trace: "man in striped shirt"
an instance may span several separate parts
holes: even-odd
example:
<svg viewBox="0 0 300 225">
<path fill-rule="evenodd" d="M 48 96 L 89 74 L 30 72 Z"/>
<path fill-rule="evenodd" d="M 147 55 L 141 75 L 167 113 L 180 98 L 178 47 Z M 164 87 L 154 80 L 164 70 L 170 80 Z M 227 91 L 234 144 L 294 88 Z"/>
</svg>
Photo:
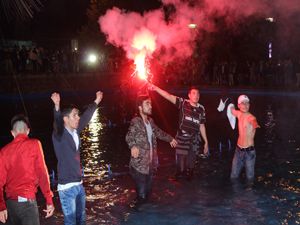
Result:
<svg viewBox="0 0 300 225">
<path fill-rule="evenodd" d="M 205 109 L 199 102 L 200 97 L 200 93 L 197 87 L 191 87 L 188 92 L 188 99 L 186 99 L 172 95 L 156 86 L 152 84 L 148 87 L 172 103 L 176 105 L 179 110 L 179 125 L 176 137 L 178 143 L 176 149 L 176 160 L 177 168 L 176 177 L 180 177 L 185 174 L 189 180 L 192 179 L 194 167 L 195 165 L 196 155 L 199 151 L 199 141 L 204 142 L 204 154 L 207 155 L 208 153 L 208 139 L 207 139 L 205 123 L 206 122 L 205 113 Z"/>
</svg>

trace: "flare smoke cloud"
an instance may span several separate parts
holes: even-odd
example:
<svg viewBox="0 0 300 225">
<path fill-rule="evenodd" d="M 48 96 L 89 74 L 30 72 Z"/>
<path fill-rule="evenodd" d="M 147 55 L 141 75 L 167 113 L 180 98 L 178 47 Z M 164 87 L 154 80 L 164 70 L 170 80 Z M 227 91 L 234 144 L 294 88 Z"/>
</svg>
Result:
<svg viewBox="0 0 300 225">
<path fill-rule="evenodd" d="M 101 30 L 106 36 L 108 42 L 118 47 L 122 47 L 127 52 L 127 57 L 132 59 L 136 51 L 132 44 L 135 36 L 143 31 L 151 33 L 156 47 L 155 51 L 160 54 L 161 59 L 170 60 L 179 57 L 185 58 L 190 56 L 193 52 L 196 37 L 201 41 L 201 31 L 205 31 L 212 32 L 216 29 L 214 25 L 214 19 L 217 17 L 223 17 L 228 25 L 233 25 L 239 21 L 250 16 L 273 17 L 283 17 L 287 18 L 295 13 L 300 11 L 300 7 L 299 0 L 205 0 L 162 0 L 162 8 L 140 14 L 135 12 L 126 12 L 116 7 L 108 10 L 105 15 L 100 17 L 98 22 Z M 169 7 L 172 6 L 173 10 L 167 17 L 163 8 Z M 188 25 L 192 23 L 198 24 L 196 29 L 190 29 Z"/>
</svg>

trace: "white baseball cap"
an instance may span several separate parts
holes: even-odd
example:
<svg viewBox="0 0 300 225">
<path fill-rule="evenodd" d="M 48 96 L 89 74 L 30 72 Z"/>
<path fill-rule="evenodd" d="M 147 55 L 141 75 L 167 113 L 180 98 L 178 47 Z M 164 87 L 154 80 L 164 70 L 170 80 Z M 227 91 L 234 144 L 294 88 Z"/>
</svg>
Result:
<svg viewBox="0 0 300 225">
<path fill-rule="evenodd" d="M 250 102 L 250 98 L 249 100 L 248 96 L 244 95 L 240 95 L 238 98 L 238 104 L 241 104 L 243 102 Z"/>
</svg>

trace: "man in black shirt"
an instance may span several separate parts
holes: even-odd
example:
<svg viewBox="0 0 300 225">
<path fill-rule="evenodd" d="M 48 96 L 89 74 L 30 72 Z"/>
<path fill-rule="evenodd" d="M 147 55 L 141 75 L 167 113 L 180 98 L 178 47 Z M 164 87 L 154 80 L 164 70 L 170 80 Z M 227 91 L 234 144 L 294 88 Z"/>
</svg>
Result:
<svg viewBox="0 0 300 225">
<path fill-rule="evenodd" d="M 205 109 L 200 103 L 199 105 L 200 94 L 199 90 L 195 87 L 190 87 L 188 94 L 188 99 L 183 99 L 183 98 L 172 95 L 156 86 L 151 84 L 150 89 L 157 92 L 160 95 L 172 103 L 176 105 L 179 110 L 179 125 L 176 137 L 178 143 L 176 147 L 176 161 L 177 167 L 176 178 L 186 173 L 188 179 L 192 178 L 196 158 L 196 154 L 199 150 L 199 146 L 198 144 L 199 140 L 204 141 L 204 154 L 207 155 L 208 153 L 208 142 L 206 133 L 205 122 Z"/>
</svg>

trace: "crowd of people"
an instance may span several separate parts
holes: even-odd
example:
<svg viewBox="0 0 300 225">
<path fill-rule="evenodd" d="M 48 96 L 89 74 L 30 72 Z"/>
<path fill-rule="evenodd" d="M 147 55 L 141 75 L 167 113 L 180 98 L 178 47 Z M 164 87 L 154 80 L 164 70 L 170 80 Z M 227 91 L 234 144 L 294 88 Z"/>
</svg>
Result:
<svg viewBox="0 0 300 225">
<path fill-rule="evenodd" d="M 206 60 L 202 61 L 188 60 L 185 62 L 181 62 L 186 66 L 183 66 L 177 62 L 166 67 L 164 73 L 165 75 L 162 81 L 166 83 L 183 85 L 200 84 L 204 84 L 216 86 L 223 86 L 234 87 L 238 86 L 253 87 L 277 87 L 300 88 L 300 60 L 296 60 L 294 61 L 290 59 L 280 60 L 268 59 L 270 60 L 250 61 L 212 61 L 210 62 Z"/>
<path fill-rule="evenodd" d="M 28 74 L 46 74 L 69 73 L 77 73 L 82 72 L 99 70 L 112 71 L 116 71 L 118 67 L 117 63 L 118 59 L 115 57 L 110 57 L 104 62 L 103 55 L 99 54 L 97 56 L 97 62 L 94 66 L 90 66 L 88 60 L 88 56 L 89 52 L 82 51 L 77 49 L 72 49 L 69 47 L 52 48 L 36 47 L 27 47 L 23 45 L 22 47 L 16 45 L 13 47 L 0 48 L 0 74 L 5 75 L 20 74 L 25 76 Z"/>
<path fill-rule="evenodd" d="M 198 88 L 193 86 L 189 89 L 187 99 L 175 96 L 156 86 L 149 83 L 147 90 L 155 92 L 175 105 L 179 111 L 179 120 L 176 137 L 171 136 L 160 129 L 151 118 L 152 112 L 152 104 L 150 94 L 138 95 L 136 101 L 137 114 L 131 121 L 125 138 L 131 153 L 129 166 L 130 174 L 135 184 L 137 197 L 133 206 L 136 210 L 150 198 L 153 180 L 153 175 L 158 168 L 157 139 L 169 142 L 171 146 L 176 149 L 176 165 L 177 171 L 175 177 L 179 181 L 183 178 L 192 179 L 195 166 L 196 158 L 200 151 L 202 142 L 203 150 L 206 157 L 209 153 L 208 146 L 208 139 L 205 125 L 206 121 L 205 108 L 199 103 L 200 97 L 200 92 Z M 14 225 L 23 224 L 32 224 L 39 225 L 39 216 L 36 198 L 37 187 L 40 187 L 46 200 L 47 206 L 45 210 L 46 217 L 52 216 L 54 212 L 54 207 L 52 199 L 53 195 L 50 186 L 48 171 L 44 159 L 41 143 L 36 139 L 29 138 L 30 127 L 27 116 L 17 115 L 11 120 L 11 127 L 14 140 L 2 148 L 0 152 L 0 207 L 0 222 Z M 70 105 L 61 108 L 61 99 L 59 93 L 54 93 L 50 96 L 53 103 L 54 123 L 52 137 L 53 146 L 58 162 L 58 183 L 57 188 L 65 225 L 78 224 L 86 224 L 86 197 L 83 182 L 80 154 L 81 149 L 80 133 L 87 126 L 103 97 L 103 93 L 98 91 L 94 100 L 80 116 L 76 106 Z M 249 112 L 250 106 L 250 99 L 245 95 L 240 95 L 237 101 L 238 110 L 233 104 L 227 106 L 231 116 L 238 119 L 237 125 L 239 134 L 232 163 L 231 173 L 230 177 L 233 183 L 237 183 L 242 169 L 245 168 L 247 184 L 252 186 L 254 179 L 254 170 L 256 155 L 254 144 L 255 132 L 259 126 L 254 115 Z"/>
<path fill-rule="evenodd" d="M 300 88 L 300 59 L 273 59 L 253 61 L 247 60 L 232 61 L 224 60 L 212 60 L 202 59 L 192 56 L 191 58 L 168 63 L 157 63 L 154 58 L 151 68 L 155 80 L 162 84 L 177 85 L 205 84 L 205 85 L 234 87 L 238 86 L 253 87 L 273 87 Z M 14 46 L 10 48 L 0 48 L 0 75 L 23 74 L 46 74 L 69 73 L 87 72 L 91 71 L 96 72 L 102 72 L 125 76 L 128 72 L 128 78 L 134 69 L 133 62 L 127 59 L 124 54 L 116 52 L 108 54 L 97 54 L 97 64 L 90 66 L 87 59 L 89 53 L 78 49 L 74 50 L 68 47 L 56 48 L 56 49 L 37 47 Z"/>
<path fill-rule="evenodd" d="M 46 49 L 42 47 L 28 47 L 24 46 L 20 47 L 15 45 L 14 47 L 10 48 L 6 48 L 0 49 L 0 55 L 1 73 L 6 75 L 19 74 L 36 74 L 47 73 L 70 72 L 76 72 L 76 59 L 77 56 L 74 51 L 73 53 L 64 49 Z"/>
</svg>

